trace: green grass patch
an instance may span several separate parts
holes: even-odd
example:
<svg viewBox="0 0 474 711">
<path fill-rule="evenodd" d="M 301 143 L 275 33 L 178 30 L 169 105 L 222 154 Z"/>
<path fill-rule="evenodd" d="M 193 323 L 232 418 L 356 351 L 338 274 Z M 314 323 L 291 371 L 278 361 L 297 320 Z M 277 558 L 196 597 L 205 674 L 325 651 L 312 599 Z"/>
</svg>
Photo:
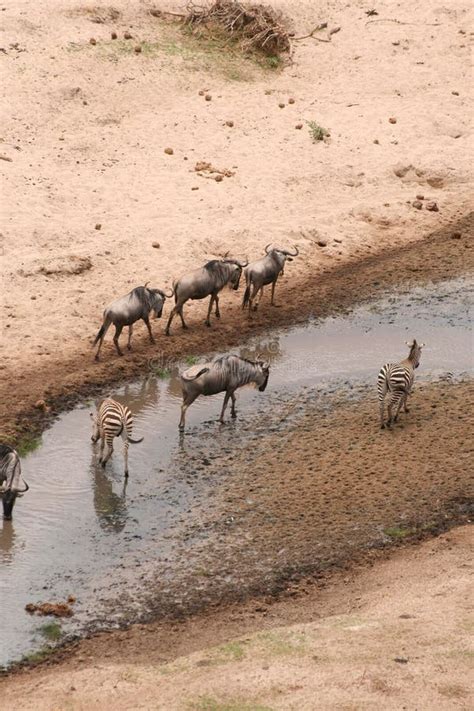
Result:
<svg viewBox="0 0 474 711">
<path fill-rule="evenodd" d="M 383 530 L 384 534 L 394 540 L 402 540 L 416 533 L 416 529 L 412 527 L 398 526 L 392 526 L 386 528 Z"/>
<path fill-rule="evenodd" d="M 21 658 L 21 662 L 32 663 L 40 663 L 46 659 L 54 652 L 54 648 L 50 646 L 45 646 L 40 649 L 26 654 Z"/>
<path fill-rule="evenodd" d="M 46 639 L 52 642 L 56 642 L 60 640 L 63 634 L 61 626 L 58 622 L 50 622 L 44 624 L 38 628 L 38 633 Z"/>
<path fill-rule="evenodd" d="M 24 457 L 37 449 L 41 444 L 42 440 L 40 435 L 25 435 L 18 440 L 15 448 L 17 451 L 20 457 Z"/>
<path fill-rule="evenodd" d="M 273 656 L 296 656 L 307 653 L 309 649 L 308 642 L 304 634 L 292 633 L 267 632 L 258 635 L 256 639 L 264 648 L 268 652 Z"/>
<path fill-rule="evenodd" d="M 329 131 L 320 125 L 315 121 L 306 121 L 308 126 L 310 135 L 313 141 L 316 142 L 324 140 L 324 138 L 329 136 Z"/>
<path fill-rule="evenodd" d="M 269 707 L 256 703 L 237 699 L 222 701 L 217 700 L 209 696 L 205 696 L 196 701 L 189 702 L 189 708 L 193 711 L 274 711 Z"/>
</svg>

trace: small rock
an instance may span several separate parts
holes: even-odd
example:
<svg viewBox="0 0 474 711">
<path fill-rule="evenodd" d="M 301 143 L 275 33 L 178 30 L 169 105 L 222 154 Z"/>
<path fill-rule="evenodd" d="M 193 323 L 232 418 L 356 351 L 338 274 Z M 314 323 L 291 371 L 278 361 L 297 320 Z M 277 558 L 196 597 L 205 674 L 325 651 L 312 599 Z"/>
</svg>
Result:
<svg viewBox="0 0 474 711">
<path fill-rule="evenodd" d="M 420 201 L 424 200 L 424 195 L 422 194 L 417 194 L 416 196 L 416 200 L 422 200 Z"/>
<path fill-rule="evenodd" d="M 124 34 L 124 39 L 128 40 L 132 39 L 132 36 L 130 32 L 126 31 Z"/>
<path fill-rule="evenodd" d="M 295 99 L 293 98 L 289 98 L 288 101 L 289 104 L 293 104 L 295 103 Z"/>
<path fill-rule="evenodd" d="M 339 244 L 343 242 L 343 240 L 339 238 L 334 238 L 334 242 L 339 243 Z"/>
<path fill-rule="evenodd" d="M 412 202 L 412 206 L 417 209 L 420 210 L 421 210 L 423 205 L 422 204 L 419 200 L 416 200 Z"/>
<path fill-rule="evenodd" d="M 452 239 L 461 239 L 462 233 L 458 231 L 456 231 L 451 234 Z"/>
<path fill-rule="evenodd" d="M 326 247 L 327 245 L 327 241 L 325 240 L 318 240 L 317 243 L 318 246 L 322 247 Z"/>
<path fill-rule="evenodd" d="M 142 47 L 139 45 L 138 45 L 134 48 L 134 52 L 137 53 L 137 54 L 142 52 Z"/>
<path fill-rule="evenodd" d="M 194 186 L 190 189 L 193 191 L 195 191 L 199 190 L 199 187 L 195 186 Z"/>
<path fill-rule="evenodd" d="M 394 117 L 390 117 L 389 119 L 389 123 L 394 124 L 396 124 L 397 123 L 397 119 Z"/>
<path fill-rule="evenodd" d="M 44 400 L 40 399 L 35 404 L 34 406 L 36 410 L 37 409 L 45 411 L 47 408 L 46 402 Z"/>
<path fill-rule="evenodd" d="M 36 300 L 38 298 L 34 295 L 33 295 L 29 298 L 32 300 Z"/>
<path fill-rule="evenodd" d="M 95 230 L 101 230 L 102 224 L 100 223 L 96 223 L 95 226 Z"/>
<path fill-rule="evenodd" d="M 97 43 L 95 38 L 90 38 L 89 43 L 92 45 L 96 45 Z"/>
<path fill-rule="evenodd" d="M 235 126 L 234 125 L 234 122 L 230 120 L 226 121 L 226 126 L 231 127 Z"/>
<path fill-rule="evenodd" d="M 172 148 L 168 147 L 164 149 L 165 154 L 172 155 L 174 154 L 174 150 Z"/>
<path fill-rule="evenodd" d="M 279 108 L 283 109 L 285 106 L 285 104 L 284 103 L 280 103 L 278 104 Z"/>
<path fill-rule="evenodd" d="M 208 94 L 205 95 L 205 100 L 209 102 L 212 100 L 212 95 Z"/>
<path fill-rule="evenodd" d="M 394 661 L 400 664 L 407 664 L 409 660 L 406 658 L 401 657 L 398 657 L 394 658 Z"/>
<path fill-rule="evenodd" d="M 453 94 L 451 95 L 459 96 L 459 92 L 454 90 L 455 91 L 450 92 Z"/>
<path fill-rule="evenodd" d="M 206 90 L 199 90 L 199 93 L 198 91 L 199 96 L 204 96 L 206 92 L 204 91 Z"/>
<path fill-rule="evenodd" d="M 114 30 L 111 34 L 111 38 L 112 40 L 116 40 L 118 37 L 117 33 Z"/>
<path fill-rule="evenodd" d="M 379 141 L 378 139 L 374 139 L 373 142 L 374 144 L 379 145 Z"/>
<path fill-rule="evenodd" d="M 223 176 L 221 174 L 217 174 L 214 179 L 215 179 L 216 182 L 220 182 L 223 181 Z"/>
<path fill-rule="evenodd" d="M 436 202 L 435 201 L 431 201 L 426 203 L 426 210 L 436 212 L 440 211 L 439 210 L 439 208 Z"/>
<path fill-rule="evenodd" d="M 301 123 L 299 123 L 295 125 L 295 129 L 300 130 L 303 128 L 303 124 Z"/>
<path fill-rule="evenodd" d="M 400 41 L 396 40 L 398 41 L 394 41 L 393 40 L 392 45 L 397 46 L 401 45 L 400 44 Z"/>
<path fill-rule="evenodd" d="M 152 247 L 156 249 L 159 249 L 160 247 L 160 243 L 156 241 L 152 242 Z"/>
</svg>

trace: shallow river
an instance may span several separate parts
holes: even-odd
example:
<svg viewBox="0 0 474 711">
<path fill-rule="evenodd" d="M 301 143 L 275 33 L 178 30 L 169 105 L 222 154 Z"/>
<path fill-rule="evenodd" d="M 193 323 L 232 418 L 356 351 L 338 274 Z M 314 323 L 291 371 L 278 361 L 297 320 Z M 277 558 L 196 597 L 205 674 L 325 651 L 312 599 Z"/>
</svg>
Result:
<svg viewBox="0 0 474 711">
<path fill-rule="evenodd" d="M 146 579 L 142 566 L 154 564 L 148 545 L 150 537 L 159 541 L 159 561 L 172 561 L 175 538 L 185 527 L 195 496 L 212 497 L 207 478 L 193 477 L 191 487 L 184 471 L 194 471 L 193 440 L 211 429 L 217 443 L 223 429 L 216 423 L 223 396 L 199 399 L 188 409 L 186 434 L 180 439 L 177 428 L 181 396 L 177 370 L 187 364 L 171 367 L 169 378 L 152 374 L 110 393 L 129 405 L 135 414 L 134 437 L 144 436 L 143 443 L 130 447 L 130 480 L 125 490 L 120 442 L 105 471 L 97 464 L 97 451 L 90 443 L 92 403 L 84 404 L 61 416 L 43 436 L 40 447 L 23 460 L 23 472 L 31 491 L 16 503 L 13 522 L 0 522 L 0 596 L 3 618 L 0 647 L 1 666 L 46 643 L 41 630 L 46 618 L 31 617 L 23 609 L 27 602 L 63 600 L 71 593 L 77 598 L 74 618 L 62 623 L 66 632 L 79 631 L 97 619 L 110 626 L 120 623 L 131 610 L 139 613 L 140 599 L 128 590 Z M 269 385 L 264 395 L 248 388 L 238 394 L 239 418 L 248 421 L 256 407 L 281 407 L 281 394 L 317 384 L 349 393 L 353 383 L 374 382 L 380 364 L 406 356 L 405 341 L 414 337 L 426 343 L 417 377 L 422 380 L 472 374 L 473 361 L 472 334 L 469 327 L 474 283 L 460 279 L 428 288 L 416 289 L 356 309 L 352 314 L 310 322 L 305 326 L 269 334 L 243 346 L 239 354 L 250 357 L 260 352 L 272 362 Z M 184 468 L 183 476 L 170 478 L 169 470 L 178 457 Z M 123 609 L 115 603 L 113 611 L 107 605 L 112 589 L 115 601 L 123 599 Z M 169 565 L 167 574 L 172 585 L 173 569 Z"/>
</svg>

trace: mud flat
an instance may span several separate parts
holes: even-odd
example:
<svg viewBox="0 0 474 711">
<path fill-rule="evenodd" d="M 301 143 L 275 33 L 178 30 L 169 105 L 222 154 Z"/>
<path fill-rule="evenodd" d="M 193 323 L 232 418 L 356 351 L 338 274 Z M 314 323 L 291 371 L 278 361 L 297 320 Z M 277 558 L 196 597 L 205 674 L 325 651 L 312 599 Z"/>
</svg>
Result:
<svg viewBox="0 0 474 711">
<path fill-rule="evenodd" d="M 312 320 L 304 326 L 268 332 L 249 341 L 239 352 L 251 357 L 258 351 L 271 360 L 271 382 L 264 395 L 248 389 L 239 395 L 239 419 L 220 427 L 216 422 L 221 397 L 200 399 L 189 409 L 187 433 L 180 438 L 177 431 L 180 397 L 176 365 L 166 372 L 161 361 L 154 366 L 159 372 L 111 391 L 136 412 L 135 431 L 146 439 L 130 451 L 131 477 L 125 488 L 120 446 L 105 473 L 97 464 L 97 454 L 89 443 L 92 400 L 61 416 L 43 436 L 41 446 L 24 460 L 24 474 L 35 494 L 18 503 L 14 523 L 4 522 L 0 537 L 2 601 L 9 620 L 3 627 L 2 664 L 43 646 L 44 622 L 23 612 L 25 603 L 76 596 L 75 618 L 62 624 L 62 635 L 81 634 L 149 618 L 189 614 L 223 600 L 243 599 L 253 594 L 274 594 L 305 574 L 316 578 L 375 549 L 440 530 L 468 516 L 470 498 L 468 421 L 472 411 L 472 352 L 469 326 L 473 287 L 472 279 L 460 278 L 423 287 L 402 289 L 381 300 L 365 304 L 346 316 Z M 418 374 L 412 410 L 392 432 L 380 432 L 373 380 L 381 363 L 405 353 L 404 341 L 416 335 L 427 342 Z"/>
</svg>

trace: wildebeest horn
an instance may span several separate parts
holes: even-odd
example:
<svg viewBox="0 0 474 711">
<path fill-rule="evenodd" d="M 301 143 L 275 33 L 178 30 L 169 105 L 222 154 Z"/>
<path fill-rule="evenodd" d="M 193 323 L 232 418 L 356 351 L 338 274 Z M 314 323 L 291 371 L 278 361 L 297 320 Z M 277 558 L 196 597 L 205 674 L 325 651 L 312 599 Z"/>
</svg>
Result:
<svg viewBox="0 0 474 711">
<path fill-rule="evenodd" d="M 239 262 L 239 265 L 242 267 L 240 268 L 245 268 L 247 265 L 248 267 L 249 261 L 247 256 L 246 259 L 245 263 L 241 262 Z"/>
<path fill-rule="evenodd" d="M 172 298 L 174 295 L 174 291 L 175 290 L 171 289 L 171 293 L 169 294 L 165 294 L 167 293 L 163 292 L 166 298 Z"/>
<path fill-rule="evenodd" d="M 266 254 L 268 254 L 268 247 L 270 247 L 272 243 L 270 243 L 266 245 L 265 250 Z"/>
<path fill-rule="evenodd" d="M 22 490 L 18 490 L 18 493 L 26 493 L 29 489 L 29 487 L 26 481 L 24 480 L 23 479 L 25 486 L 26 487 Z"/>
<path fill-rule="evenodd" d="M 148 281 L 145 283 L 143 288 L 147 288 L 147 285 L 151 282 Z"/>
<path fill-rule="evenodd" d="M 294 247 L 295 250 L 297 250 L 293 253 L 292 253 L 289 251 L 284 252 L 289 256 L 296 257 L 294 256 L 298 256 L 299 252 L 299 251 L 295 244 Z"/>
</svg>

